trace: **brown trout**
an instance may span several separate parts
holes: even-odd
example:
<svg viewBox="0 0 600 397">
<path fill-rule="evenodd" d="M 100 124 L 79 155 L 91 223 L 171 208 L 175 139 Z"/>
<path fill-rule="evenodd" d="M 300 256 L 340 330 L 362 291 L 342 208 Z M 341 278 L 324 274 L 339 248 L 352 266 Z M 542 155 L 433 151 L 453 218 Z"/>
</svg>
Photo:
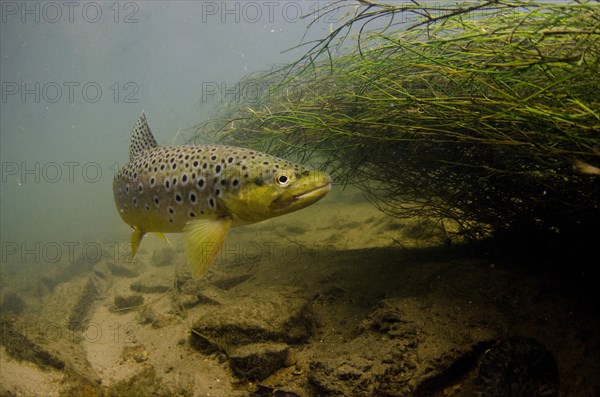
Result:
<svg viewBox="0 0 600 397">
<path fill-rule="evenodd" d="M 145 233 L 152 232 L 164 238 L 164 233 L 176 233 L 183 232 L 185 252 L 193 276 L 197 278 L 203 275 L 214 261 L 230 228 L 254 223 L 301 209 L 323 198 L 331 190 L 331 178 L 327 173 L 317 170 L 313 170 L 267 154 L 244 148 L 211 144 L 199 145 L 159 147 L 148 126 L 143 112 L 132 130 L 129 151 L 129 162 L 123 166 L 115 176 L 113 183 L 113 192 L 116 205 L 121 218 L 134 229 L 131 238 L 132 252 L 134 256 Z"/>
</svg>

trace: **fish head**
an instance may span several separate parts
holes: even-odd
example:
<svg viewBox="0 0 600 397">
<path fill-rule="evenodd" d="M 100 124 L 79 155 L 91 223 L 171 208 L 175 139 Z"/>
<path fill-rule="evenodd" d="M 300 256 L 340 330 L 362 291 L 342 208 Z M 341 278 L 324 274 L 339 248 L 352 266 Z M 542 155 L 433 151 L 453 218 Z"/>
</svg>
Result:
<svg viewBox="0 0 600 397">
<path fill-rule="evenodd" d="M 325 172 L 317 170 L 309 170 L 297 165 L 293 166 L 290 162 L 289 167 L 281 167 L 275 170 L 267 170 L 256 167 L 250 170 L 249 176 L 237 192 L 226 199 L 228 210 L 239 223 L 252 223 L 293 212 L 308 206 L 323 198 L 331 190 L 331 177 Z"/>
</svg>

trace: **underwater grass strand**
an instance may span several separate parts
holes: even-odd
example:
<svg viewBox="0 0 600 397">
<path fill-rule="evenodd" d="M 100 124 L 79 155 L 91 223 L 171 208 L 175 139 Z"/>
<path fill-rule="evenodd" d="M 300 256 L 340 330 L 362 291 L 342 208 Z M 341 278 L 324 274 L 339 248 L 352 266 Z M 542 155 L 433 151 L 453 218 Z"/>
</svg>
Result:
<svg viewBox="0 0 600 397">
<path fill-rule="evenodd" d="M 342 25 L 348 31 L 354 23 L 360 25 L 359 46 L 334 53 L 349 36 L 334 44 L 343 28 L 314 43 L 305 56 L 290 65 L 250 76 L 241 84 L 272 83 L 273 89 L 257 102 L 227 106 L 220 118 L 198 126 L 198 134 L 215 134 L 224 142 L 272 150 L 275 154 L 309 159 L 315 155 L 324 162 L 337 180 L 356 184 L 367 192 L 379 208 L 396 217 L 415 216 L 455 219 L 464 235 L 479 236 L 482 231 L 527 230 L 564 231 L 584 228 L 600 217 L 600 187 L 596 176 L 579 174 L 572 166 L 577 161 L 600 167 L 600 3 L 545 4 L 529 2 L 484 2 L 467 6 L 481 15 L 471 19 L 460 5 L 447 10 L 413 3 L 408 7 L 381 5 L 368 1 L 363 9 L 356 9 Z M 407 12 L 423 16 L 412 25 L 388 22 L 383 28 L 368 31 L 364 22 Z"/>
</svg>

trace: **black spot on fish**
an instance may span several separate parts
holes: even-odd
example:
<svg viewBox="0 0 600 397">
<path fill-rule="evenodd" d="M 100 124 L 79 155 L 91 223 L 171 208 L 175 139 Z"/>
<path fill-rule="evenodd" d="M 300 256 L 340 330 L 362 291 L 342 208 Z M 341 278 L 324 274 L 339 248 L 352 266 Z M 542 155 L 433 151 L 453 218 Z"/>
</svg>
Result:
<svg viewBox="0 0 600 397">
<path fill-rule="evenodd" d="M 168 211 L 170 214 L 174 214 L 175 211 L 174 210 L 171 206 L 170 208 L 169 206 Z"/>
<path fill-rule="evenodd" d="M 199 165 L 199 162 L 197 160 L 193 162 L 193 165 L 196 169 Z"/>
<path fill-rule="evenodd" d="M 197 199 L 197 197 L 195 193 L 194 192 L 190 192 L 189 198 L 191 203 L 196 203 Z"/>
<path fill-rule="evenodd" d="M 196 214 L 192 211 L 189 212 L 189 217 L 192 218 L 196 217 Z"/>
<path fill-rule="evenodd" d="M 234 179 L 232 182 L 232 185 L 235 187 L 239 185 L 239 181 L 238 179 Z"/>
<path fill-rule="evenodd" d="M 128 183 L 125 187 L 125 191 L 127 195 L 129 192 L 129 186 Z"/>
<path fill-rule="evenodd" d="M 212 155 L 211 158 L 212 161 L 216 161 L 217 160 L 217 156 L 216 155 Z"/>
<path fill-rule="evenodd" d="M 214 208 L 214 200 L 211 196 L 209 199 L 209 206 L 212 208 Z"/>
<path fill-rule="evenodd" d="M 221 165 L 219 164 L 220 165 L 216 165 L 215 170 L 215 171 L 217 174 L 221 172 Z"/>
<path fill-rule="evenodd" d="M 172 169 L 175 170 L 177 167 L 177 163 L 173 163 L 172 165 Z"/>
<path fill-rule="evenodd" d="M 157 195 L 156 197 L 155 195 L 154 200 L 155 205 L 159 206 L 158 205 L 159 203 L 159 199 Z"/>
<path fill-rule="evenodd" d="M 254 184 L 258 186 L 260 186 L 264 185 L 264 181 L 260 178 L 256 178 L 254 181 Z"/>
<path fill-rule="evenodd" d="M 175 200 L 177 203 L 181 203 L 182 202 L 182 198 L 180 194 L 178 193 L 176 193 L 175 196 Z"/>
<path fill-rule="evenodd" d="M 182 177 L 182 183 L 186 183 L 188 181 L 188 177 L 187 174 L 184 174 Z"/>
<path fill-rule="evenodd" d="M 170 182 L 167 178 L 165 181 L 165 188 L 168 190 L 170 186 Z"/>
<path fill-rule="evenodd" d="M 141 194 L 143 191 L 143 185 L 140 183 L 138 186 L 138 190 Z"/>
<path fill-rule="evenodd" d="M 165 164 L 163 162 L 160 167 L 160 169 L 162 172 L 165 168 Z"/>
<path fill-rule="evenodd" d="M 200 178 L 197 183 L 198 187 L 203 188 L 205 183 L 204 179 L 202 178 Z"/>
</svg>

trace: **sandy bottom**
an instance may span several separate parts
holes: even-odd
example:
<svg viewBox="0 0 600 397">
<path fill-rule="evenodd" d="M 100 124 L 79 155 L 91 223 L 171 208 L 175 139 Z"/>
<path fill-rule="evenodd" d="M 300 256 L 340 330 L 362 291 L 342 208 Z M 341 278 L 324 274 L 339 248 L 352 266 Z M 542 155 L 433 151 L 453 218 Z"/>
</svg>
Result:
<svg viewBox="0 0 600 397">
<path fill-rule="evenodd" d="M 596 304 L 586 301 L 575 280 L 564 281 L 552 270 L 528 263 L 496 263 L 484 256 L 466 257 L 443 247 L 444 238 L 433 223 L 395 220 L 378 212 L 356 192 L 341 192 L 345 202 L 330 197 L 305 210 L 263 223 L 232 230 L 218 260 L 205 278 L 197 282 L 189 279 L 179 235 L 170 235 L 173 248 L 153 236 L 145 237 L 138 260 L 128 264 L 125 248 L 117 256 L 112 245 L 97 263 L 81 263 L 82 271 L 66 265 L 57 270 L 35 269 L 35 275 L 9 272 L 2 284 L 3 346 L 0 352 L 0 396 L 136 395 L 223 396 L 370 395 L 393 396 L 473 396 L 483 386 L 478 370 L 487 353 L 505 339 L 519 334 L 544 346 L 556 362 L 560 383 L 558 394 L 540 389 L 540 396 L 598 396 L 600 392 L 600 338 Z M 261 344 L 284 343 L 286 359 L 262 376 L 242 376 L 232 370 L 233 351 L 254 338 Z M 236 313 L 222 330 L 217 324 L 208 349 L 198 348 L 192 328 L 222 322 L 218 313 Z M 300 318 L 283 310 L 276 313 L 255 312 L 264 299 L 274 296 L 298 303 Z M 508 350 L 513 359 L 498 365 L 531 368 L 529 353 Z M 115 297 L 144 297 L 128 310 L 115 308 Z M 289 335 L 291 327 L 306 327 L 307 335 Z M 254 365 L 264 366 L 265 352 Z"/>
</svg>

